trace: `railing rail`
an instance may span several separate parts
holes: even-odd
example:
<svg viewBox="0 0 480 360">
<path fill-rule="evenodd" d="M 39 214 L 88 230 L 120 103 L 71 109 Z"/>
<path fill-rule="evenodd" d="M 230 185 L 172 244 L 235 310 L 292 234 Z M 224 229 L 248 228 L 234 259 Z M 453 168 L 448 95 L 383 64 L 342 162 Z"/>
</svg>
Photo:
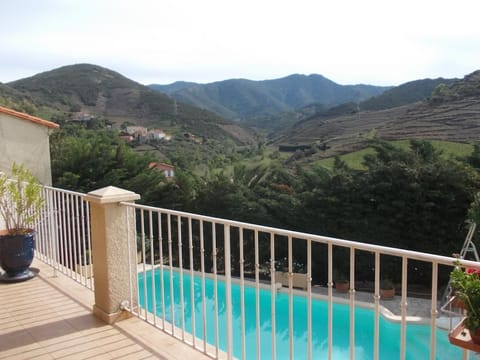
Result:
<svg viewBox="0 0 480 360">
<path fill-rule="evenodd" d="M 93 291 L 93 276 L 91 247 L 90 214 L 90 206 L 83 198 L 84 194 L 77 192 L 65 190 L 47 186 L 42 186 L 42 195 L 45 201 L 43 210 L 36 227 L 36 257 L 51 266 L 54 270 L 65 274 Z"/>
<path fill-rule="evenodd" d="M 436 359 L 436 320 L 438 304 L 439 268 L 452 269 L 455 258 L 387 247 L 286 230 L 125 202 L 121 204 L 128 208 L 127 216 L 136 222 L 139 258 L 128 261 L 139 261 L 137 276 L 139 290 L 132 302 L 142 306 L 138 309 L 129 309 L 136 315 L 214 358 L 275 358 L 287 354 L 291 358 L 296 358 L 298 343 L 294 338 L 295 334 L 294 318 L 299 317 L 295 296 L 305 297 L 306 336 L 304 357 L 310 359 L 318 357 L 318 339 L 313 338 L 314 332 L 318 332 L 318 324 L 313 324 L 312 319 L 317 309 L 313 307 L 313 300 L 319 298 L 318 292 L 322 292 L 327 300 L 327 323 L 323 325 L 327 330 L 325 358 L 334 359 L 334 345 L 336 340 L 334 332 L 336 294 L 334 297 L 335 270 L 342 265 L 350 281 L 347 303 L 349 307 L 348 325 L 344 335 L 348 337 L 348 352 L 351 359 L 355 358 L 356 339 L 355 326 L 356 306 L 360 304 L 355 289 L 358 279 L 357 272 L 362 271 L 367 259 L 371 264 L 371 277 L 374 284 L 370 302 L 373 310 L 373 322 L 372 359 L 380 359 L 383 350 L 380 342 L 382 309 L 380 294 L 380 281 L 383 267 L 398 263 L 399 269 L 400 304 L 398 309 L 400 328 L 398 357 L 405 358 L 409 349 L 407 341 L 408 307 L 408 276 L 416 267 L 423 266 L 430 286 L 430 301 L 427 305 L 430 317 L 426 322 L 430 324 L 429 359 Z M 278 265 L 285 255 L 289 286 L 279 292 Z M 288 311 L 286 328 L 279 316 L 276 299 L 287 293 Z M 305 289 L 300 292 L 294 289 L 294 276 L 300 270 L 306 282 Z M 287 334 L 287 350 L 279 354 L 279 332 Z M 267 323 L 264 312 L 269 305 L 268 327 L 271 331 L 267 339 L 263 334 Z M 461 259 L 462 266 L 480 268 L 480 264 Z M 246 292 L 254 295 L 254 302 L 246 303 Z M 346 253 L 345 262 L 340 261 L 339 249 Z M 250 324 L 256 329 L 246 329 L 249 316 L 254 318 Z M 238 284 L 239 290 L 234 297 L 232 284 Z M 264 300 L 265 290 L 269 295 L 268 306 Z M 148 289 L 147 277 L 152 285 Z M 232 306 L 238 302 L 239 309 Z M 302 269 L 297 269 L 300 262 Z"/>
</svg>

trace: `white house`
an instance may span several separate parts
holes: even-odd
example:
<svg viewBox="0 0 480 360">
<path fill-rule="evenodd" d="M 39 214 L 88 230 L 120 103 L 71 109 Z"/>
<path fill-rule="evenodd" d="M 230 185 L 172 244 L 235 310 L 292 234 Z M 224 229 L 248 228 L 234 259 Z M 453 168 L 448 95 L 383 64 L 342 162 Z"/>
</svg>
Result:
<svg viewBox="0 0 480 360">
<path fill-rule="evenodd" d="M 149 168 L 151 169 L 155 169 L 159 171 L 163 172 L 164 176 L 169 180 L 173 179 L 174 175 L 174 166 L 164 163 L 159 163 L 153 162 L 149 164 Z"/>
</svg>

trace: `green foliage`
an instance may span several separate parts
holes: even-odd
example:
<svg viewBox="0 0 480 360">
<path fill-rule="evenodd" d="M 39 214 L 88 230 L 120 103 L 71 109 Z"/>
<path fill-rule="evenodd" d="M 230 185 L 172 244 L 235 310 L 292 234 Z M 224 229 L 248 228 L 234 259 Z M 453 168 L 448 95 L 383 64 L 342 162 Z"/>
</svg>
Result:
<svg viewBox="0 0 480 360">
<path fill-rule="evenodd" d="M 9 180 L 10 178 L 8 174 L 0 174 L 0 214 L 4 220 L 8 233 L 14 235 L 27 233 L 35 224 L 39 216 L 43 206 L 44 201 L 41 192 L 41 186 L 28 169 L 21 165 L 14 163 L 11 171 L 13 180 Z"/>
<path fill-rule="evenodd" d="M 475 269 L 468 269 L 464 272 L 457 262 L 455 269 L 450 273 L 451 285 L 457 296 L 466 304 L 467 314 L 464 324 L 466 328 L 476 333 L 479 328 L 480 330 L 480 282 L 479 271 Z"/>
<path fill-rule="evenodd" d="M 233 148 L 223 148 L 218 144 L 213 146 L 212 157 L 203 159 L 194 151 L 186 153 L 179 145 L 171 158 L 176 174 L 174 182 L 166 182 L 159 175 L 147 169 L 152 156 L 136 154 L 108 131 L 92 131 L 69 127 L 52 136 L 52 159 L 55 185 L 83 191 L 89 191 L 103 186 L 114 185 L 140 193 L 143 201 L 155 206 L 170 208 L 237 220 L 383 245 L 442 254 L 450 254 L 458 250 L 464 237 L 463 228 L 466 215 L 475 194 L 480 187 L 478 172 L 463 158 L 448 157 L 430 142 L 412 141 L 402 146 L 381 142 L 371 142 L 371 152 L 364 156 L 363 169 L 355 169 L 340 158 L 336 158 L 331 169 L 319 166 L 289 170 L 265 149 L 256 147 L 244 148 L 238 153 Z M 369 277 L 367 260 L 359 257 L 358 278 Z M 382 268 L 382 276 L 395 278 L 398 270 L 393 262 Z M 408 278 L 421 283 L 425 278 L 422 273 L 429 270 L 419 266 Z M 319 264 L 314 272 L 322 277 L 322 252 L 314 252 L 314 261 Z M 202 173 L 196 170 L 197 162 L 202 162 L 204 167 Z M 228 167 L 229 171 L 221 171 L 222 167 Z M 334 252 L 334 257 L 342 256 Z"/>
<path fill-rule="evenodd" d="M 466 158 L 471 165 L 480 169 L 480 146 L 476 145 L 446 141 L 433 140 L 429 142 L 437 152 L 438 151 L 441 158 L 446 159 L 459 157 Z M 373 156 L 375 155 L 375 151 L 374 147 L 370 146 L 367 148 L 339 156 L 340 159 L 353 169 L 360 170 L 366 170 L 364 159 L 366 155 Z M 411 140 L 397 140 L 395 141 L 388 142 L 397 148 L 407 150 L 410 148 Z M 335 157 L 324 159 L 315 162 L 315 164 L 323 166 L 328 169 L 332 169 L 333 167 Z"/>
<path fill-rule="evenodd" d="M 89 130 L 74 126 L 69 126 L 52 134 L 50 140 L 51 144 L 52 176 L 54 186 L 78 191 L 87 192 L 110 185 L 121 187 L 142 194 L 143 201 L 147 203 L 152 202 L 160 188 L 166 181 L 162 174 L 148 168 L 149 163 L 156 160 L 153 156 L 146 154 L 141 155 L 135 152 L 120 140 L 115 132 L 107 130 Z"/>
</svg>

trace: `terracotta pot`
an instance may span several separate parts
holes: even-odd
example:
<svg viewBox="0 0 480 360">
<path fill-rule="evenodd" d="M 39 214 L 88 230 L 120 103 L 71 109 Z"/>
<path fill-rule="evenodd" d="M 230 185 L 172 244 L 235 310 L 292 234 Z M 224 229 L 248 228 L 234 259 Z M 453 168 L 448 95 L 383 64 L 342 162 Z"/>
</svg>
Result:
<svg viewBox="0 0 480 360">
<path fill-rule="evenodd" d="M 453 298 L 451 302 L 452 307 L 457 308 L 466 309 L 466 306 L 463 300 L 461 300 L 458 296 L 454 296 L 454 300 Z"/>
<path fill-rule="evenodd" d="M 385 300 L 389 300 L 394 298 L 395 294 L 395 288 L 390 288 L 392 289 L 380 289 L 380 295 L 381 299 Z"/>
<path fill-rule="evenodd" d="M 475 331 L 473 331 L 469 329 L 470 335 L 470 336 L 472 340 L 475 344 L 480 344 L 480 328 Z"/>
<path fill-rule="evenodd" d="M 349 281 L 347 280 L 342 280 L 335 282 L 335 287 L 337 291 L 337 292 L 344 293 L 348 292 L 349 288 Z"/>
</svg>

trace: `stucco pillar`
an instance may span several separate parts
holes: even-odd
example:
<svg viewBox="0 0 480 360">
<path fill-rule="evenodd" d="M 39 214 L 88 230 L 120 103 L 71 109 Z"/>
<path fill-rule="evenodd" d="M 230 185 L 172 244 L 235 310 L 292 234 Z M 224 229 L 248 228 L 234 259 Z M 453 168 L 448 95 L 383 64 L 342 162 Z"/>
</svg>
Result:
<svg viewBox="0 0 480 360">
<path fill-rule="evenodd" d="M 84 199 L 90 202 L 92 250 L 95 302 L 93 309 L 95 315 L 108 323 L 125 318 L 127 314 L 121 310 L 120 305 L 124 300 L 130 301 L 129 283 L 133 286 L 133 294 L 137 293 L 137 286 L 135 278 L 136 266 L 136 242 L 135 224 L 133 216 L 127 217 L 127 207 L 120 205 L 120 202 L 128 202 L 138 200 L 141 196 L 130 191 L 110 186 L 87 193 Z M 128 241 L 130 241 L 131 260 L 129 265 Z M 136 306 L 134 303 L 129 306 Z"/>
</svg>

